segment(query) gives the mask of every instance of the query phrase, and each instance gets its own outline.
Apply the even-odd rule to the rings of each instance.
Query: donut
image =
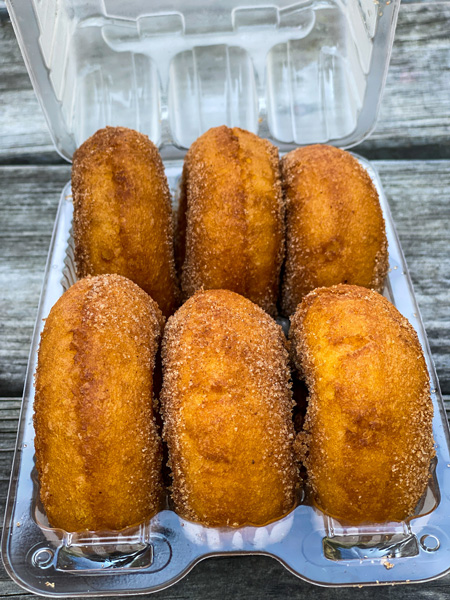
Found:
[[[181,184],[180,206],[178,214],[178,260],[182,267],[181,281],[183,296],[185,300],[201,289],[228,289],[246,297],[271,314],[275,314],[278,294],[280,271],[284,253],[284,206],[281,190],[278,149],[269,142],[245,130],[222,126],[209,130],[195,141],[189,149],[185,158]]]
[[[164,319],[156,303],[134,283],[124,277],[114,274],[83,278],[64,293],[52,308],[46,321],[41,338],[35,382],[34,416],[36,465],[40,487],[40,497],[50,525],[71,532],[90,530],[119,530],[146,521],[159,509],[162,491],[161,474],[162,455],[160,438],[154,421],[153,400],[153,366]]]
[[[292,419],[292,399],[286,342],[280,327],[259,307],[244,297],[227,290],[198,291],[168,320],[162,343],[163,377],[161,405],[164,422],[163,437],[168,445],[173,480],[172,496],[176,512],[184,518],[210,526],[224,526],[263,525],[281,517],[295,506],[299,482],[298,471],[294,453],[294,431]]]
[[[417,334],[411,325],[388,300],[376,292],[359,286],[340,285],[314,290],[305,297],[292,318],[290,335],[294,362],[300,374],[305,378],[309,391],[309,399],[303,431],[296,440],[296,447],[302,455],[314,504],[329,515],[348,524],[354,525],[404,520],[412,515],[427,486],[431,459],[434,455],[432,428],[433,410],[428,372]]]
[[[368,174],[354,157],[349,152],[325,145],[314,145],[294,150],[284,156],[281,163],[284,195],[286,203],[286,258],[283,271],[282,292],[282,312],[287,316],[293,314],[304,296],[316,287],[349,284],[363,286],[382,293],[388,268],[388,248],[384,221],[376,189]]]
[[[122,127],[107,127],[98,131],[78,148],[73,156],[72,187],[74,211],[73,228],[77,274],[79,278],[91,275],[114,273],[122,275],[134,281],[156,301],[165,316],[172,314],[178,305],[179,293],[175,269],[173,243],[173,219],[169,189],[158,149],[146,136],[136,131]]]

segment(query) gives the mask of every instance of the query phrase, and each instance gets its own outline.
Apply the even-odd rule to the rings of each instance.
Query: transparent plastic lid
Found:
[[[69,161],[76,147],[98,129],[107,125],[129,127],[145,133],[161,150],[164,159],[179,158],[197,137],[211,127],[221,125],[238,126],[268,138],[284,150],[312,143],[329,143],[347,148],[360,142],[374,126],[387,70],[400,0],[224,0],[220,2],[174,0],[146,2],[134,0],[7,0],[8,8],[28,70],[58,152]]]

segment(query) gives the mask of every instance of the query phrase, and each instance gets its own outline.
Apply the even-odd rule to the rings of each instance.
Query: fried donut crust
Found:
[[[281,329],[262,309],[243,297],[226,290],[199,291],[181,307],[167,323],[162,344],[163,370],[164,374],[161,401],[164,423],[163,438],[167,441],[173,478],[172,495],[176,510],[182,517],[211,526],[225,526],[262,525],[280,517],[294,507],[299,480],[293,449],[292,397],[286,343]]]
[[[283,157],[281,162],[284,194],[286,203],[286,256],[282,286],[282,311],[288,316],[294,313],[297,306],[306,294],[317,287],[339,284],[352,284],[367,287],[382,293],[388,268],[388,248],[384,221],[376,189],[368,174],[353,156],[344,150],[325,145],[313,145],[294,150]]]
[[[424,492],[429,478],[430,461],[434,455],[432,428],[433,410],[428,372],[421,347],[414,329],[392,304],[376,292],[357,286],[340,285],[329,288],[319,288],[307,295],[292,318],[290,335],[296,368],[305,376],[310,395],[303,433],[296,440],[297,447],[303,456],[314,501],[326,513],[351,525],[403,520],[411,515]]]
[[[163,323],[163,317],[155,302],[133,282],[117,275],[103,275],[83,279],[72,286],[54,305],[46,321],[39,348],[34,413],[36,465],[40,483],[40,496],[50,524],[70,532],[85,530],[118,530],[144,521],[158,510],[161,498],[161,444],[154,420],[152,383],[154,362]]]
[[[247,297],[271,314],[275,315],[281,265],[284,257],[284,203],[282,197],[278,151],[270,142],[242,129],[223,126],[209,130],[193,143],[186,155],[182,176],[180,206],[178,214],[178,263],[183,264],[181,280],[184,300],[200,289],[228,289]]]
[[[179,293],[175,270],[173,240],[173,219],[169,189],[161,158],[157,148],[146,136],[136,131],[122,127],[107,127],[98,131],[78,148],[73,157],[72,186],[74,208],[73,231],[75,246],[75,258],[78,277],[109,273],[121,274],[134,281],[156,301],[165,316],[172,314],[178,305]]]

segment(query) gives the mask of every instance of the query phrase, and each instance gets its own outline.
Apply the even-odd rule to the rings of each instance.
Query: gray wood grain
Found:
[[[0,396],[0,480],[0,518],[2,522],[16,437],[22,387],[49,243],[60,191],[70,176],[70,168],[63,164],[56,166],[0,167]],[[450,3],[431,0],[413,4],[402,0],[393,54],[378,124],[371,137],[355,150],[364,156],[382,158],[450,158],[450,120],[449,101],[450,37],[448,33]],[[450,252],[450,160],[384,161],[374,162],[385,188],[409,268],[450,417],[450,323],[449,306]],[[450,599],[450,576],[421,585],[355,589],[327,589],[306,584],[289,573],[273,559],[261,556],[209,559],[201,563],[179,584],[152,597],[170,599],[195,598],[221,599],[228,598],[264,599],[269,598],[303,598],[306,594],[314,599],[367,600],[384,596],[393,600],[411,599]],[[2,0],[0,2],[0,164],[57,164],[63,162],[55,152],[27,74]],[[33,598],[12,582],[0,562],[0,597]]]
[[[414,286],[417,300],[427,333],[430,346],[442,388],[445,393],[450,393],[450,316],[449,312],[450,298],[450,173],[448,161],[423,162],[415,161],[374,161],[375,166],[379,172],[386,192]]]
[[[27,349],[30,343],[51,235],[59,196],[63,186],[70,177],[70,166],[53,167],[24,169],[11,167],[0,169],[0,209],[1,219],[0,240],[2,260],[0,270],[0,313],[2,317],[0,328],[0,394],[20,396],[25,374]]]
[[[63,165],[48,167],[0,167],[0,214],[3,225],[0,231],[0,241],[3,259],[0,268],[0,309],[2,316],[0,354],[0,395],[19,396],[22,390],[30,342],[53,224],[60,192],[70,177],[70,167]],[[374,165],[379,171],[394,217],[410,271],[443,391],[450,394],[450,365],[449,352],[450,328],[449,301],[450,259],[449,255],[450,227],[450,161],[375,161]]]
[[[450,120],[449,101],[450,79],[450,37],[447,32],[450,18],[450,2],[431,2],[414,4],[402,3],[400,10],[391,62],[377,126],[369,138],[357,148],[360,153],[370,158],[421,158],[425,159],[450,158]],[[52,163],[61,163],[62,159],[55,153],[44,118],[34,94],[10,23],[4,18],[0,23],[0,54],[2,58],[2,74],[0,80],[0,164]]]
[[[391,61],[377,126],[368,139],[358,147],[357,151],[371,158],[420,158],[427,159],[450,158],[449,140],[450,128],[450,37],[449,32],[450,2],[435,2],[432,4],[402,5],[400,9]]]
[[[307,598],[313,600],[378,600],[382,599],[397,600],[444,600],[450,597],[448,588],[450,581],[448,576],[434,582],[424,584],[388,586],[381,588],[368,587],[360,589],[356,588],[323,588],[306,583],[292,575],[280,564],[272,558],[260,556],[210,558],[200,563],[182,580],[172,587],[156,594],[138,596],[144,600],[184,600],[189,598],[215,600],[283,600],[288,599],[299,600]],[[24,592],[0,571],[0,595],[8,597],[13,595],[15,600],[30,599],[34,597]]]

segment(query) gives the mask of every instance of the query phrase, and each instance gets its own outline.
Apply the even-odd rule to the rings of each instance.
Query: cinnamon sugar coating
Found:
[[[72,186],[74,208],[73,227],[77,273],[79,279],[88,275],[115,273],[125,276],[135,282],[157,302],[164,315],[171,315],[178,305],[179,293],[175,270],[173,243],[173,219],[169,189],[158,149],[146,136],[136,131],[122,127],[107,127],[98,131],[78,148],[73,157]]]
[[[388,268],[388,248],[384,221],[376,189],[368,174],[351,154],[334,147],[323,145],[314,145],[294,150],[282,158],[282,174],[286,208],[286,258],[282,286],[282,308],[285,315],[291,315],[306,294],[316,287],[329,286],[341,283],[358,285],[370,288],[382,293]]]
[[[85,530],[118,530],[142,522],[153,515],[159,508],[162,490],[161,473],[162,452],[153,414],[153,367],[164,318],[155,302],[133,282],[117,275],[102,275],[83,279],[71,287],[54,305],[46,321],[39,348],[34,413],[36,465],[39,477],[41,499],[51,525],[71,532]]]
[[[163,437],[167,441],[173,478],[172,494],[176,510],[183,517],[211,526],[263,525],[282,516],[294,506],[299,480],[293,449],[292,397],[285,339],[280,327],[260,308],[240,295],[223,289],[197,292],[169,319],[164,333],[162,352],[164,374],[161,401],[164,423]]]
[[[209,130],[193,143],[186,155],[182,176],[180,206],[178,216],[178,261],[182,269],[181,280],[184,300],[200,289],[228,289],[243,295],[259,305],[270,314],[275,314],[281,265],[284,257],[284,206],[281,189],[278,149],[269,142],[245,130],[221,126]]]
[[[376,292],[357,286],[339,285],[328,288],[319,288],[307,295],[291,320],[291,336],[294,361],[298,370],[305,377],[310,396],[303,432],[296,441],[297,448],[303,456],[309,483],[316,504],[328,514],[352,525],[371,522],[400,521],[412,515],[427,486],[430,462],[434,454],[432,427],[433,410],[428,372],[421,347],[414,329],[392,304]]]

